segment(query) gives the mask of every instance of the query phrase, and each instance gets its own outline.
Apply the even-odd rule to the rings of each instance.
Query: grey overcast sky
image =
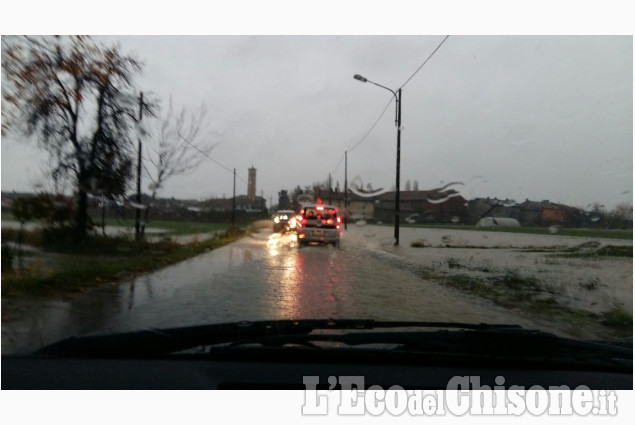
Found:
[[[621,202],[633,203],[633,39],[630,31],[618,30],[619,35],[532,35],[558,32],[551,29],[518,27],[523,35],[457,35],[483,32],[485,28],[463,31],[455,26],[420,28],[410,20],[406,32],[438,35],[383,35],[403,32],[395,29],[368,31],[363,23],[357,31],[341,31],[339,23],[321,33],[342,35],[259,35],[264,34],[302,34],[293,23],[290,30],[278,21],[281,30],[237,25],[236,30],[221,29],[218,33],[255,35],[158,35],[102,36],[97,39],[107,44],[118,43],[123,52],[132,54],[145,63],[143,75],[137,79],[139,88],[160,98],[164,105],[171,95],[175,105],[195,109],[203,102],[208,106],[212,124],[206,140],[218,144],[209,156],[246,179],[249,166],[257,168],[257,194],[277,201],[277,191],[326,180],[330,172],[334,183],[344,184],[344,151],[348,149],[348,178],[389,190],[395,183],[396,128],[394,102],[389,106],[372,131],[359,143],[394,96],[384,89],[352,79],[357,73],[394,90],[402,87],[402,143],[401,186],[416,180],[420,189],[431,189],[453,182],[465,198],[490,197],[554,201],[584,208],[596,201],[610,208]],[[2,190],[27,191],[45,180],[46,155],[10,136],[2,139]],[[232,196],[232,173],[208,159],[192,174],[171,179],[158,196],[193,199]],[[126,27],[115,32],[99,27],[90,33],[133,33]],[[449,37],[417,74],[412,76],[449,33]],[[147,33],[161,34],[172,30],[152,25]],[[246,194],[246,183],[237,180],[237,194]],[[316,27],[308,26],[307,34],[320,34]],[[504,25],[501,32],[514,33],[513,26]],[[192,32],[182,23],[180,33]],[[584,34],[583,28],[574,27],[574,33]],[[598,34],[611,34],[610,26]]]

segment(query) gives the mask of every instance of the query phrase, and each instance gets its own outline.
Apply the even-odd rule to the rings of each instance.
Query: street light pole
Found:
[[[235,226],[236,206],[236,192],[235,194],[236,188],[236,170],[234,167],[233,172],[233,188],[232,205],[232,209],[231,222],[232,226]]]
[[[358,74],[354,75],[354,79],[365,83],[368,82],[391,92],[394,96],[396,100],[396,114],[395,123],[397,127],[397,142],[396,165],[396,179],[395,202],[395,209],[394,244],[395,246],[399,245],[399,231],[400,209],[400,149],[401,142],[400,138],[401,128],[401,97],[402,91],[400,87],[396,92],[389,88],[373,82]]]
[[[345,151],[345,174],[344,183],[345,187],[344,210],[345,215],[344,216],[344,224],[345,230],[347,230],[348,214],[348,192],[347,171],[347,155],[348,151]]]
[[[397,127],[397,142],[396,165],[396,182],[395,205],[395,227],[394,231],[395,245],[399,245],[399,234],[400,212],[400,160],[401,142],[400,138],[401,128],[401,87],[397,93],[396,97],[397,101],[396,123]]]

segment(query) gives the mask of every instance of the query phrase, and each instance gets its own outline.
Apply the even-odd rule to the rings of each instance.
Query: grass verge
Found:
[[[196,221],[178,221],[150,220],[145,227],[162,229],[167,233],[171,235],[188,235],[200,233],[220,232],[232,227],[226,223],[194,222]],[[128,229],[132,233],[134,233],[135,224],[134,220],[120,220],[109,218],[105,221],[106,226],[112,226],[116,228]],[[2,213],[2,221],[19,224],[11,214]],[[95,220],[95,233],[101,234],[100,222]],[[36,222],[29,223],[37,227],[44,227],[44,224],[36,221]]]
[[[190,222],[168,221],[154,220],[147,223],[148,227],[164,229],[169,233],[175,235],[188,235],[200,233],[208,233],[218,231],[224,231],[231,226],[224,223]],[[134,229],[134,222],[124,226]],[[115,226],[120,225],[115,222],[109,223],[105,224]]]
[[[124,238],[90,238],[81,246],[60,243],[46,246],[60,254],[55,256],[55,262],[45,264],[41,261],[33,261],[29,267],[23,270],[15,270],[2,273],[2,297],[37,297],[82,291],[109,282],[114,282],[128,278],[138,274],[152,271],[187,259],[230,243],[244,236],[247,231],[237,228],[230,228],[215,237],[201,242],[194,242],[182,245],[168,240],[153,243],[145,241],[137,242]]]
[[[502,273],[486,276],[479,276],[456,273],[445,273],[429,268],[419,268],[416,273],[422,278],[435,281],[465,293],[489,300],[495,304],[510,309],[518,309],[526,312],[534,316],[564,324],[572,334],[583,333],[590,329],[594,329],[596,334],[600,334],[604,339],[632,340],[633,334],[632,315],[618,306],[608,311],[601,314],[597,314],[587,311],[568,307],[559,303],[553,296],[553,289],[543,284],[533,276],[525,276],[514,270],[508,270]],[[448,267],[453,270],[454,259],[450,258],[448,262]]]
[[[632,315],[620,308],[616,307],[603,314],[603,322],[605,325],[620,329],[624,329],[626,331],[630,331],[632,335],[632,325],[633,319]]]
[[[595,229],[573,228],[558,228],[555,232],[553,228],[545,227],[480,227],[461,225],[450,225],[438,224],[440,225],[427,224],[423,225],[419,224],[409,224],[401,223],[401,227],[440,229],[487,232],[495,232],[544,235],[576,236],[578,237],[629,240],[633,240],[633,233],[632,229]],[[382,223],[381,226],[393,226],[393,224],[387,223]]]

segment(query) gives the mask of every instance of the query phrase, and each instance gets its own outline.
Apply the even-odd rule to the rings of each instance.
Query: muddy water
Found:
[[[556,324],[537,322],[472,296],[462,294],[433,282],[423,280],[404,267],[397,254],[372,250],[351,238],[343,240],[341,250],[330,247],[309,247],[298,249],[292,236],[264,231],[232,244],[158,271],[123,283],[104,286],[64,299],[41,301],[2,300],[2,353],[27,352],[70,336],[248,320],[320,318],[367,318],[388,320],[459,321],[464,322],[513,323],[530,328],[539,328],[565,335],[567,331]]]
[[[511,273],[535,279],[548,297],[553,298],[560,304],[573,309],[587,311],[600,315],[616,307],[633,314],[633,268],[632,257],[574,257],[568,258],[554,255],[551,249],[575,248],[590,242],[599,246],[614,245],[632,246],[632,240],[623,240],[551,235],[540,235],[419,228],[401,228],[399,247],[392,246],[393,229],[385,226],[350,226],[346,235],[348,245],[363,245],[369,250],[393,255],[408,261],[442,273],[490,278]],[[409,245],[414,241],[425,241],[426,248],[414,248]]]

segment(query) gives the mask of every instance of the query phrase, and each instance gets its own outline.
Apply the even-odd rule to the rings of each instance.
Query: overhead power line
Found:
[[[379,116],[373,124],[362,138],[354,145],[350,148],[349,147],[348,152],[352,151],[353,150],[361,144],[370,134],[374,129],[385,113],[393,101],[393,97],[392,96],[390,100],[387,104]]]
[[[387,104],[378,117],[369,129],[361,139],[355,143],[352,147],[348,149],[348,153],[356,148],[367,138],[377,125],[383,116],[394,99],[392,96],[390,100]],[[415,76],[425,65],[439,49],[445,42],[449,38],[448,34],[435,49],[405,82],[401,85],[400,89],[401,89],[412,80]],[[344,155],[343,154],[337,165],[330,174],[332,174],[336,172],[344,159]]]
[[[179,137],[195,149],[204,156],[218,165],[233,174],[234,174],[234,170],[231,169],[227,167],[211,157],[206,153],[201,150],[195,145],[188,140],[180,134],[179,133]],[[238,174],[236,174],[236,177],[240,179],[243,183],[248,183]]]
[[[449,35],[447,35],[441,42],[437,47],[428,57],[414,73],[404,82],[400,88],[402,88],[416,75],[431,58],[439,49],[449,37]]]
[[[333,170],[331,173],[332,174],[334,174],[337,170],[341,164],[345,157],[345,153],[344,155],[343,153],[337,165]]]
[[[392,97],[377,119],[363,137],[354,145],[348,149],[349,152],[353,150],[361,144],[370,134],[374,129],[383,116],[394,99]],[[400,88],[403,88],[408,82],[414,78],[414,77],[432,57],[439,49],[449,37],[448,34],[435,49],[408,79],[404,82]],[[333,171],[333,173],[338,169],[341,164],[343,156]]]
[[[388,108],[392,102],[393,98],[391,99],[373,124],[361,139],[352,146],[348,151],[349,152],[359,146],[368,136],[374,129],[385,113]],[[337,171],[345,157],[343,153],[337,165],[330,174],[334,174]]]

